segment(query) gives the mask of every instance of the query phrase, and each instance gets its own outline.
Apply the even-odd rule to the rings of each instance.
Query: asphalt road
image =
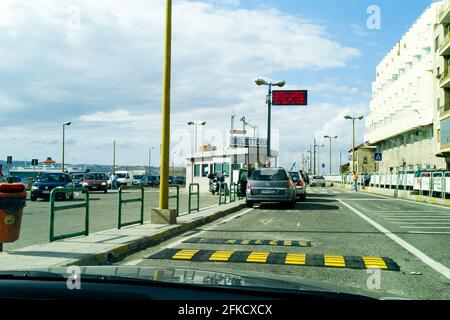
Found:
[[[173,267],[228,271],[238,273],[242,271],[286,275],[298,280],[317,281],[346,288],[370,290],[380,293],[408,298],[429,299],[450,299],[450,249],[450,208],[401,200],[332,188],[310,188],[307,201],[296,205],[296,209],[288,209],[269,204],[240,211],[194,231],[189,232],[141,252],[132,255],[121,261],[117,265]],[[372,264],[380,268],[388,267],[393,270],[374,271],[369,268]],[[308,262],[301,261],[304,253]],[[380,278],[374,278],[376,271]],[[356,266],[363,267],[359,269],[351,268]],[[256,240],[273,240],[265,242]],[[240,254],[235,251],[245,251]]]
[[[49,201],[39,200],[34,202],[30,201],[28,196],[26,204],[23,214],[20,238],[16,242],[4,244],[4,250],[11,250],[37,244],[46,243],[49,241]],[[118,198],[117,191],[110,191],[106,194],[102,192],[94,192],[90,193],[90,233],[117,228],[117,214]],[[60,211],[55,212],[55,233],[56,235],[82,231],[84,227],[84,209],[79,208]],[[150,220],[150,209],[153,207],[158,207],[159,195],[158,189],[146,188],[144,195],[144,221]],[[140,217],[140,204],[134,202],[123,204],[123,222],[138,220]],[[202,208],[217,204],[219,198],[206,193],[200,195],[200,207]],[[184,189],[180,187],[180,214],[186,213],[188,205],[188,196]],[[74,200],[62,201],[57,201],[56,206],[75,204],[84,202],[84,195],[77,193]],[[139,197],[135,190],[123,192],[123,199],[129,199]],[[175,208],[176,204],[175,199],[170,199],[169,204],[170,208]],[[174,190],[169,194],[174,195]]]

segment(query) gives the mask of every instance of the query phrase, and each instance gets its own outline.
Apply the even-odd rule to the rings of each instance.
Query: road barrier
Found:
[[[49,242],[64,239],[85,235],[85,236],[89,235],[89,190],[83,186],[78,188],[55,188],[51,191],[50,196],[50,204],[49,225],[50,229],[49,238]],[[55,236],[54,232],[55,212],[58,211],[72,209],[76,208],[85,208],[85,225],[83,231],[76,232]],[[55,206],[55,199],[58,193],[72,193],[75,192],[84,192],[85,196],[85,201],[81,204],[68,205],[60,206]]]
[[[444,199],[449,197],[450,193],[450,171],[423,171],[417,176],[412,172],[399,172],[394,174],[374,173],[370,174],[370,179],[369,186],[387,189],[402,190],[409,190],[421,195],[440,197]],[[342,185],[348,184],[352,184],[352,176],[348,174],[325,176],[326,181]],[[359,184],[363,184],[364,178],[364,174],[359,174]]]
[[[169,195],[168,199],[176,199],[176,209],[177,217],[179,214],[179,190],[180,186],[177,184],[172,184],[168,186],[169,188]],[[170,188],[175,188],[176,190],[176,194],[174,195],[170,195]]]
[[[236,200],[237,188],[237,184],[233,182],[230,185],[230,190],[229,192],[230,198],[229,202],[235,202]]]
[[[199,206],[200,199],[199,184],[197,183],[191,183],[189,186],[188,205],[188,212],[189,214],[194,211],[200,211],[200,207]],[[195,208],[192,208],[191,206],[192,202],[191,198],[193,195],[196,196],[197,201],[196,202],[197,204]],[[193,191],[193,187],[196,187],[196,191]]]
[[[144,188],[141,186],[121,186],[118,191],[118,207],[117,211],[118,215],[118,229],[121,229],[123,227],[135,224],[143,224],[144,220]],[[140,202],[140,219],[124,223],[122,221],[122,204],[125,203],[131,203],[133,202]],[[125,190],[140,190],[142,195],[138,198],[126,199],[122,199],[122,192]]]
[[[228,187],[227,183],[220,183],[219,186],[219,192],[218,190],[219,196],[219,205],[228,203],[227,202],[227,199]],[[222,202],[222,195],[224,195],[224,202]]]

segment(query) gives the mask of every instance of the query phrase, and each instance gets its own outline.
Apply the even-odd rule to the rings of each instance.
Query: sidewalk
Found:
[[[446,206],[450,206],[450,199],[445,199],[425,196],[423,195],[412,194],[412,190],[402,190],[390,189],[374,187],[365,187],[365,190],[359,187],[358,192],[363,192],[376,194],[381,195],[408,200],[425,203],[442,205]],[[334,188],[343,188],[347,190],[352,190],[354,186],[347,184],[344,185],[340,184],[334,183]]]
[[[191,230],[244,208],[246,203],[242,200],[230,203],[198,212],[178,217],[176,225],[158,225],[146,223],[121,229],[98,232],[85,237],[77,237],[40,245],[31,246],[7,252],[0,253],[0,270],[12,270],[36,268],[61,267],[72,265],[98,265],[111,263],[119,260],[125,256],[139,251],[186,231]]]

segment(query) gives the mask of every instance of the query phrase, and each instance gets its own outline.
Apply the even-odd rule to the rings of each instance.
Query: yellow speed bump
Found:
[[[185,250],[181,250],[175,254],[172,258],[172,259],[183,260],[189,260],[200,250],[183,249]]]
[[[296,265],[305,265],[306,261],[306,254],[296,254],[290,253],[286,255],[285,264]]]
[[[381,257],[369,256],[362,256],[362,258],[366,267],[366,268],[370,268],[387,269],[387,266],[385,262]]]
[[[213,253],[209,259],[211,261],[228,261],[230,257],[233,253],[235,251],[217,251]]]
[[[251,252],[246,261],[249,262],[255,262],[262,263],[266,263],[269,252]]]
[[[343,267],[347,266],[345,264],[344,256],[340,255],[324,255],[324,264],[325,266],[334,267]]]

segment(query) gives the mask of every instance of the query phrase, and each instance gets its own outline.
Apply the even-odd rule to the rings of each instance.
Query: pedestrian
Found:
[[[354,190],[355,192],[358,191],[358,176],[357,172],[353,171],[353,175],[352,175],[354,187]]]
[[[117,188],[117,183],[118,177],[114,172],[111,178],[111,188],[114,190],[118,189]]]

